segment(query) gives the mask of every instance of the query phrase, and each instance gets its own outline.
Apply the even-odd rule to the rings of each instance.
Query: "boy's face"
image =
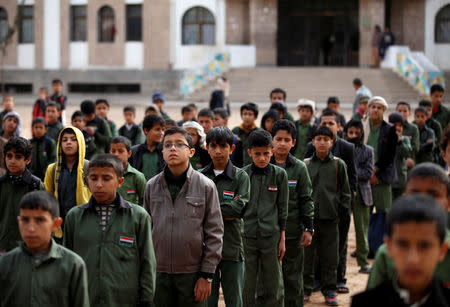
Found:
[[[409,117],[411,114],[410,110],[409,110],[408,106],[404,105],[398,105],[396,109],[396,111],[402,115],[403,117],[404,122],[407,122]]]
[[[111,204],[115,200],[116,196],[116,190],[123,184],[124,178],[118,178],[114,168],[110,167],[90,167],[88,175],[88,181],[90,190],[93,196],[98,203],[105,204]]]
[[[11,96],[6,96],[3,101],[3,106],[5,110],[9,112],[12,111],[12,110],[14,106],[14,98]]]
[[[251,126],[255,123],[254,122],[256,119],[254,112],[250,110],[243,110],[241,113],[241,117],[243,121],[244,126]]]
[[[425,108],[427,111],[426,118],[427,120],[431,118],[432,114],[432,106],[426,106]]]
[[[83,129],[86,125],[86,123],[82,116],[79,116],[75,117],[72,121],[72,125],[77,128],[81,130],[83,130]]]
[[[403,125],[401,123],[397,122],[394,124],[397,134],[401,135],[403,132]]]
[[[274,152],[277,154],[284,155],[288,155],[290,150],[295,144],[296,140],[293,140],[292,136],[288,131],[284,130],[278,130],[273,139]]]
[[[194,147],[198,142],[200,137],[198,134],[198,133],[197,129],[193,128],[186,128],[185,130],[190,134],[193,140]]]
[[[388,253],[393,260],[397,271],[399,284],[403,287],[411,291],[420,291],[419,294],[428,287],[433,277],[434,270],[439,262],[443,260],[447,252],[447,242],[441,244],[438,236],[436,223],[432,222],[417,222],[411,221],[393,225],[391,236],[385,240]]]
[[[339,104],[337,103],[332,102],[330,103],[329,103],[327,107],[333,110],[334,113],[337,114],[339,110]]]
[[[18,120],[16,117],[10,116],[3,121],[4,131],[10,134],[14,133],[16,131],[18,124]]]
[[[333,134],[334,139],[335,138],[340,127],[336,121],[336,118],[333,116],[322,116],[321,119],[320,126],[324,126],[329,127]]]
[[[415,121],[418,127],[421,128],[425,126],[426,120],[426,114],[423,112],[416,112],[414,116]]]
[[[310,121],[311,117],[312,117],[312,113],[309,107],[303,107],[299,109],[299,113],[300,119],[303,123]]]
[[[160,123],[156,124],[149,130],[148,130],[144,128],[144,132],[146,135],[147,143],[150,144],[156,144],[162,142],[164,135],[164,128]]]
[[[53,92],[57,94],[61,92],[62,92],[62,84],[58,82],[54,82],[56,83],[52,83],[52,88]]]
[[[20,209],[19,215],[17,218],[21,235],[27,247],[31,252],[36,253],[43,252],[48,250],[52,233],[56,232],[62,223],[62,219],[53,217],[50,212],[42,209]]]
[[[284,97],[283,93],[279,92],[275,92],[271,94],[271,103],[273,103],[277,101],[285,101],[285,97]]]
[[[189,148],[188,142],[183,134],[179,133],[176,133],[171,135],[167,135],[164,139],[163,153],[163,157],[165,161],[169,166],[173,167],[182,165],[188,163],[189,159],[193,156],[195,152],[195,148]],[[173,145],[169,149],[165,148],[166,144]],[[176,145],[180,145],[179,147]]]
[[[275,122],[275,119],[268,117],[270,118],[266,118],[264,122],[265,130],[268,130],[266,131],[271,132],[273,126]]]
[[[358,104],[359,108],[365,113],[367,111],[368,107],[368,103],[366,102],[363,103],[363,102],[359,103]]]
[[[153,105],[154,104],[159,108],[157,109],[162,110],[164,102],[160,99],[156,99],[158,100],[153,101]]]
[[[234,143],[231,147],[228,143],[225,142],[218,144],[214,141],[210,142],[212,143],[207,144],[207,150],[213,162],[213,164],[220,164],[222,165],[227,163],[230,155],[231,155],[234,150],[235,146]]]
[[[183,118],[183,122],[191,121],[195,118],[194,111],[187,111],[183,112],[182,116]]]
[[[134,113],[131,111],[125,111],[124,113],[124,117],[127,124],[130,125],[134,122],[135,118],[135,113]]]
[[[440,106],[443,100],[444,92],[437,91],[433,93],[430,96],[431,101],[433,106],[436,107]]]
[[[31,156],[26,159],[25,160],[25,156],[21,153],[17,152],[13,150],[9,150],[11,151],[6,152],[5,157],[6,166],[8,170],[11,174],[15,176],[19,176],[25,171],[26,167],[31,161]]]
[[[96,105],[95,114],[103,118],[107,118],[108,113],[109,111],[109,107],[104,103],[100,103]]]
[[[71,133],[64,133],[61,138],[61,148],[63,152],[66,156],[72,156],[77,155],[78,151],[78,143],[76,135]]]
[[[273,154],[274,149],[270,146],[263,146],[261,147],[253,147],[250,149],[248,149],[248,153],[256,167],[261,168],[265,168],[270,162],[270,160]]]
[[[323,135],[317,135],[312,141],[312,143],[316,150],[317,155],[324,156],[328,155],[330,147],[331,149],[333,142],[333,141],[329,136]]]
[[[198,122],[203,128],[206,135],[213,127],[213,120],[211,117],[207,116],[200,116],[199,115]]]
[[[130,151],[128,151],[124,143],[111,143],[110,146],[110,153],[120,159],[124,167],[126,167],[128,163],[128,158],[130,158],[132,153],[130,149]]]
[[[352,126],[353,127],[349,127],[347,131],[347,139],[353,139],[360,138],[362,134],[362,132],[360,128]]]
[[[214,121],[213,125],[214,127],[218,127],[221,126],[226,127],[228,123],[228,118],[222,118],[219,114],[215,114],[214,117]]]
[[[421,194],[430,196],[444,208],[444,210],[448,212],[450,208],[449,204],[450,200],[447,195],[447,188],[445,184],[438,180],[434,178],[424,177],[426,178],[418,177],[413,177],[408,180],[405,190],[405,195],[417,194]]]
[[[373,103],[369,108],[369,115],[371,120],[374,121],[378,122],[382,120],[383,119],[383,115],[385,110],[383,105],[377,103]]]
[[[46,116],[48,120],[49,123],[55,123],[57,120],[59,115],[58,112],[57,107],[53,106],[51,106],[46,108]]]
[[[32,126],[32,133],[33,137],[38,138],[40,138],[44,136],[47,131],[47,127],[42,123],[36,123],[36,124]]]
[[[46,99],[48,95],[47,96],[47,91],[43,90],[39,90],[38,97],[39,99],[44,100]]]

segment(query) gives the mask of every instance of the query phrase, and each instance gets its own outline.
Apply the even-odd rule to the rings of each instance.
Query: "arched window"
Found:
[[[104,6],[99,9],[98,14],[98,42],[114,42],[116,32],[114,10],[109,6]]]
[[[213,14],[207,9],[203,7],[193,7],[186,12],[183,17],[182,22],[182,31],[183,35],[182,42],[185,45],[215,45],[215,22]]]
[[[438,43],[450,43],[450,4],[447,5],[440,9],[436,16],[435,23],[435,42]]]
[[[5,39],[8,32],[9,25],[8,24],[8,15],[6,10],[2,7],[0,7],[0,42],[4,42]]]

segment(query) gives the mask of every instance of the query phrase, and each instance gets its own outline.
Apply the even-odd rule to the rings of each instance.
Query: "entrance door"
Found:
[[[358,66],[359,39],[358,14],[358,0],[278,0],[278,65],[283,66]]]

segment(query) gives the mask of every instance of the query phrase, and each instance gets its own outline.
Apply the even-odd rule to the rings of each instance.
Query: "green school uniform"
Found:
[[[142,173],[144,174],[145,178],[147,181],[159,173],[159,155],[158,153],[155,149],[153,152],[147,151],[142,155]]]
[[[112,138],[111,132],[108,124],[106,120],[96,115],[94,119],[91,121],[86,123],[86,127],[92,127],[96,128],[96,130],[93,136],[96,150],[93,154],[100,154],[105,153],[106,148],[109,148],[109,144]]]
[[[292,114],[290,112],[286,112],[285,119],[289,120],[293,122],[294,122],[294,118]]]
[[[419,131],[417,127],[414,123],[410,123],[406,122],[403,127],[403,131],[402,135],[408,137],[414,154],[416,154],[419,150],[420,146],[419,135]],[[414,156],[410,156],[408,157],[414,158]]]
[[[52,139],[57,144],[60,131],[64,128],[64,127],[60,121],[59,123],[58,119],[54,124],[48,123],[48,129],[45,135]]]
[[[397,143],[395,157],[395,164],[397,172],[397,177],[398,177],[397,181],[392,184],[392,188],[393,200],[399,197],[403,194],[406,184],[407,176],[407,172],[406,159],[413,154],[413,150],[410,142],[410,138],[406,136],[403,136],[401,141]]]
[[[297,130],[297,140],[294,154],[296,158],[303,161],[305,154],[308,141],[308,137],[309,131],[311,127],[310,122],[308,122],[304,124],[299,120],[295,122]]]
[[[416,155],[415,159],[417,164],[425,162],[433,162],[433,154],[435,142],[435,136],[434,131],[425,125],[422,129],[419,129],[420,133],[420,148]],[[432,141],[431,143],[427,143],[428,138],[429,139],[433,140]]]
[[[49,164],[55,162],[56,158],[56,144],[53,139],[49,138],[45,136],[39,139],[34,138],[30,140],[33,147],[31,157],[30,171],[36,176],[42,180],[44,180],[45,175],[47,168]]]
[[[95,208],[96,203],[93,197],[87,204],[72,208],[67,215],[64,230],[64,246],[75,252],[82,257],[86,264],[88,273],[90,304],[98,306],[136,306],[140,303],[149,303],[153,301],[155,290],[156,262],[152,240],[150,217],[144,208],[127,202],[118,195],[114,203],[115,207],[104,232],[100,223],[100,218]]]
[[[242,126],[238,126],[238,127],[233,128],[232,132],[241,140],[242,144],[243,162],[243,167],[252,163],[252,160],[247,151],[249,148],[249,144],[248,140],[249,136],[253,131],[261,129],[255,126],[247,133],[243,130]]]
[[[0,297],[0,306],[51,306],[66,307],[72,306],[89,307],[89,302],[87,278],[87,273],[85,264],[81,257],[52,240],[50,250],[40,258],[36,258],[22,242],[19,247],[0,257],[0,287],[2,295]]]
[[[448,108],[441,104],[435,113],[433,108],[433,110],[432,117],[437,120],[440,124],[443,131],[445,130],[447,126],[450,122],[450,111]]]
[[[363,116],[358,112],[355,112],[352,117],[352,119],[358,120],[362,121],[363,120]]]
[[[105,119],[107,122],[109,126],[111,134],[111,137],[115,137],[119,135],[118,134],[117,126],[114,121],[110,120],[109,121],[106,117]]]
[[[118,193],[122,196],[122,198],[129,202],[142,206],[144,197],[145,186],[147,182],[143,173],[140,172],[134,168],[128,163],[127,167],[124,173],[124,181],[121,187],[117,189]]]

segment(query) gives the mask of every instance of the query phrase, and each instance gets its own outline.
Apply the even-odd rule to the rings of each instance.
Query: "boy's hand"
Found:
[[[408,168],[412,168],[415,164],[414,160],[411,158],[407,158],[406,160],[406,164]]]
[[[84,128],[83,130],[87,132],[89,135],[93,136],[95,133],[95,129],[92,127],[84,127]]]
[[[198,302],[200,302],[204,300],[211,295],[211,283],[209,283],[206,279],[202,278],[199,278],[196,283],[194,289],[195,300]]]
[[[377,185],[379,182],[378,183],[378,179],[375,174],[375,172],[370,180],[370,184],[373,185]]]
[[[285,230],[281,231],[281,235],[278,247],[278,260],[281,262],[284,256],[286,250],[285,243]]]
[[[433,143],[433,139],[430,138],[426,140],[426,143]]]
[[[310,232],[304,231],[306,232],[303,232],[302,236],[302,240],[301,245],[305,247],[305,246],[309,246],[311,244],[312,238],[312,234]]]

